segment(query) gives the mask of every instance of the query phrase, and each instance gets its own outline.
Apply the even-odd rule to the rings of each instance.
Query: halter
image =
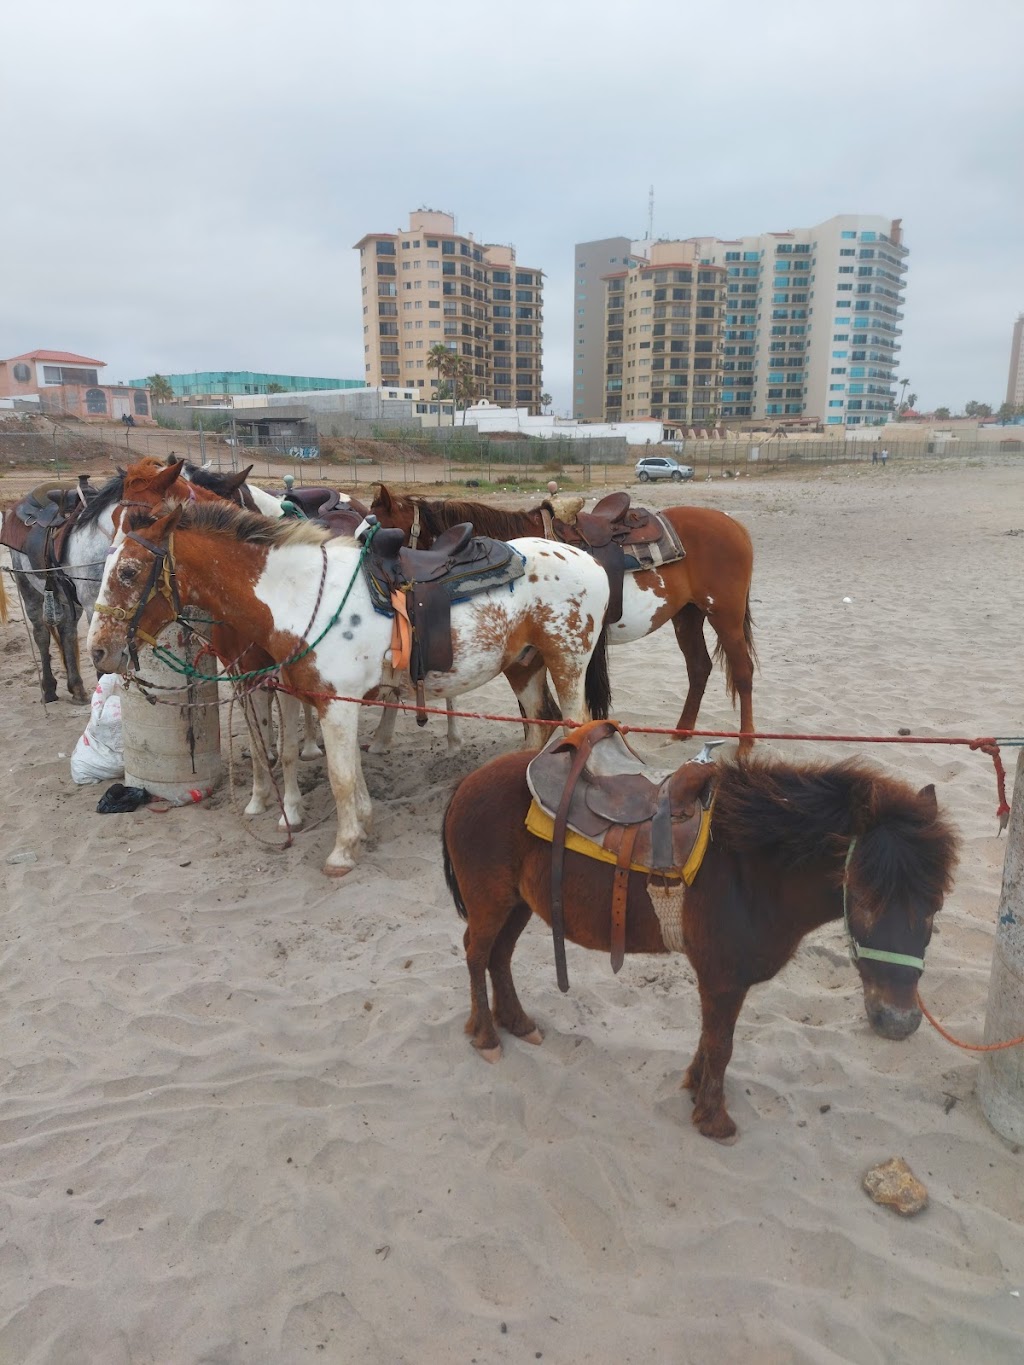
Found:
[[[844,922],[854,963],[860,960],[872,960],[894,965],[908,966],[923,974],[925,964],[923,958],[889,951],[870,948],[859,944],[853,933],[849,916],[849,871],[857,840],[855,835],[850,842],[845,862],[842,887],[843,893],[843,910]]]
[[[181,607],[173,564],[173,530],[169,535],[167,545],[163,547],[157,546],[133,531],[126,534],[126,539],[134,540],[153,555],[153,564],[147,585],[133,614],[126,608],[96,603],[94,610],[100,614],[110,616],[117,620],[128,622],[126,639],[129,656],[134,668],[139,666],[137,639],[151,646],[156,645],[156,638],[140,629],[141,618],[151,599],[159,593],[166,599],[175,619],[179,616]]]

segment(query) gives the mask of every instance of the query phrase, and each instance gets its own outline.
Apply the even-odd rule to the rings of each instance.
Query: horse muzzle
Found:
[[[915,999],[915,991],[913,987],[896,995],[886,993],[873,983],[865,981],[863,985],[865,1011],[873,1031],[880,1036],[892,1041],[902,1041],[914,1033],[921,1023],[922,1015]]]

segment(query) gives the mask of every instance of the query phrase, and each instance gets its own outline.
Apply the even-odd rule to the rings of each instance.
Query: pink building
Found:
[[[106,362],[70,353],[44,350],[35,351],[0,361],[0,398],[31,398],[38,395],[41,411],[51,415],[62,415],[95,422],[117,420],[130,415],[139,424],[153,424],[149,390],[104,383],[99,375]]]

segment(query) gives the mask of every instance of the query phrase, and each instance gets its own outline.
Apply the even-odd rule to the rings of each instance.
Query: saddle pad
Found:
[[[452,603],[458,603],[498,587],[509,585],[525,574],[525,557],[505,542],[474,538],[471,547],[482,543],[490,548],[481,551],[479,558],[488,561],[477,567],[471,562],[463,562],[462,556],[453,564],[451,573],[432,581],[439,587],[443,587]],[[390,617],[394,615],[391,599],[391,588],[387,581],[376,573],[373,558],[369,557],[363,562],[363,571],[374,609],[379,613]],[[494,556],[495,546],[501,546],[507,553]]]
[[[632,572],[647,569],[656,569],[662,565],[677,561],[686,557],[686,551],[674,528],[661,514],[652,511],[652,515],[661,529],[661,535],[657,540],[641,543],[634,543],[623,545],[626,572]]]
[[[701,810],[699,830],[684,867],[669,873],[652,869],[640,863],[630,862],[630,871],[643,872],[670,880],[681,879],[687,886],[692,885],[703,861],[710,840],[712,806]],[[571,824],[565,838],[565,848],[614,866],[617,862],[617,854],[577,832]],[[533,800],[528,811],[525,823],[528,832],[550,844],[553,839],[554,819]]]
[[[0,529],[0,544],[19,552],[25,552],[29,534],[32,528],[24,523],[16,514],[14,509],[8,509],[4,513]]]

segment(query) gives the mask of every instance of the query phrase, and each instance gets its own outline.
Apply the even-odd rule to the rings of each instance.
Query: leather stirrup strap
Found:
[[[608,721],[589,729],[576,748],[554,821],[552,838],[551,873],[551,921],[557,984],[563,993],[569,989],[565,951],[563,887],[565,840],[568,824],[568,814],[572,795],[595,742],[613,731],[616,727]]]
[[[624,826],[614,875],[611,908],[611,965],[613,972],[617,974],[623,965],[625,950],[625,937],[630,867],[633,849],[639,829],[639,825]]]

